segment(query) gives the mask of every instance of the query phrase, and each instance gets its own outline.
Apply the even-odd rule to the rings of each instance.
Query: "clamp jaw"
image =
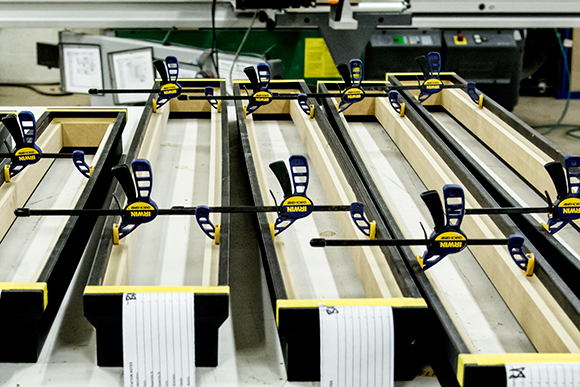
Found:
[[[443,87],[443,83],[440,78],[441,62],[441,55],[437,52],[431,52],[426,56],[422,56],[415,58],[422,71],[424,76],[424,82],[422,83],[420,93],[417,100],[422,103],[428,99],[432,95],[441,91]]]
[[[342,95],[341,100],[338,105],[338,112],[340,113],[344,111],[354,103],[362,101],[365,96],[365,92],[362,87],[363,73],[363,65],[361,60],[357,59],[351,59],[349,65],[343,64],[338,65],[337,68],[344,82],[346,87],[341,94]]]
[[[9,115],[3,118],[2,122],[6,127],[14,141],[15,147],[11,152],[11,164],[4,167],[5,181],[9,182],[11,178],[15,176],[28,166],[36,163],[42,159],[42,151],[36,144],[36,122],[33,114],[29,111],[23,111],[18,114],[18,122],[14,115]],[[6,146],[10,149],[6,142]]]
[[[153,63],[162,80],[161,83],[161,87],[157,99],[153,101],[153,111],[155,112],[173,98],[177,97],[182,93],[182,88],[177,81],[178,77],[179,69],[177,58],[173,56],[166,56],[165,62],[162,60],[155,60]]]
[[[450,254],[454,254],[466,249],[469,240],[460,228],[465,212],[465,201],[463,189],[459,185],[449,184],[443,187],[444,202],[442,206],[438,192],[433,190],[422,193],[421,197],[431,213],[435,226],[432,234],[427,238],[427,248],[423,255],[417,259],[425,271]],[[515,263],[528,275],[533,274],[534,260],[533,255],[524,253],[522,249],[524,238],[515,234],[508,237],[508,250]]]
[[[446,185],[443,187],[444,201],[444,205],[442,206],[439,195],[437,191],[428,191],[421,194],[421,198],[429,209],[435,225],[434,230],[428,239],[427,249],[419,260],[419,262],[425,271],[450,254],[458,253],[467,247],[467,238],[460,228],[465,211],[464,204],[464,196],[463,189],[457,185]],[[445,208],[445,215],[442,209]]]
[[[248,105],[244,107],[244,111],[245,115],[254,113],[260,106],[266,105],[272,102],[273,98],[272,92],[268,89],[270,81],[270,69],[268,63],[259,63],[257,66],[257,73],[253,66],[244,67],[244,72],[250,81],[250,85],[252,88],[252,92],[249,96],[249,101]]]
[[[158,208],[155,202],[150,198],[152,186],[152,173],[151,166],[148,160],[144,159],[136,159],[131,163],[132,175],[127,165],[123,164],[115,166],[111,169],[112,173],[116,177],[127,197],[127,204],[122,212],[120,225],[116,224],[113,227],[113,243],[118,244],[120,240],[136,229],[141,224],[151,222],[158,215]]]
[[[549,174],[556,188],[557,194],[556,202],[552,203],[548,196],[548,201],[552,211],[549,215],[547,224],[543,223],[543,225],[550,234],[555,234],[567,224],[571,221],[580,218],[580,156],[567,156],[565,159],[565,171],[561,164],[555,161],[546,164],[545,169]]]

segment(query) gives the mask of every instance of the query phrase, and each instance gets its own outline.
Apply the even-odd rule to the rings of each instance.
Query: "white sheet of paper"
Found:
[[[123,340],[124,362],[124,387],[195,386],[194,316],[194,293],[123,293]]]
[[[573,387],[580,386],[580,363],[529,363],[525,364],[505,364],[507,383],[507,387],[534,387],[538,386],[545,387]]]
[[[394,387],[394,336],[392,308],[388,306],[342,306],[330,307],[319,304],[321,344],[321,387],[348,387],[361,386]]]
[[[64,89],[68,92],[81,93],[87,93],[90,88],[103,88],[103,79],[101,61],[100,47],[88,45],[63,45],[63,50],[62,48],[65,79]]]
[[[110,53],[110,68],[114,81],[115,87],[119,89],[149,89],[153,87],[154,83],[154,75],[152,51],[149,47],[144,49],[134,50],[120,52]],[[138,102],[144,102],[149,98],[149,94],[119,94],[116,96],[118,104]]]

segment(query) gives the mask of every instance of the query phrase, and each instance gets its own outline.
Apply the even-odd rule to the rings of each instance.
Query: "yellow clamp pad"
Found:
[[[418,255],[416,255],[416,257],[421,267],[422,269],[424,265],[423,262],[422,256]]]
[[[561,363],[580,362],[580,354],[574,354],[568,353],[564,354],[552,353],[508,353],[504,354],[459,354],[458,358],[457,373],[457,379],[460,385],[463,387],[465,366],[469,364],[471,365],[484,366],[503,365],[511,363]]]
[[[222,100],[221,99],[217,101],[217,112],[220,113],[221,113],[221,104]]]
[[[528,257],[528,264],[525,273],[526,276],[532,276],[534,271],[535,261],[535,257],[533,253],[529,253],[525,255]]]
[[[545,229],[545,230],[549,232],[549,226],[545,223],[543,222],[541,223],[542,225]]]
[[[384,306],[412,308],[426,308],[427,304],[423,298],[399,297],[395,297],[393,298],[370,298],[336,299],[278,299],[276,302],[276,323],[279,327],[279,310],[283,308],[318,308],[320,303],[326,306]]]
[[[376,239],[376,221],[372,221],[371,223],[370,221],[369,234],[369,239]]]
[[[118,245],[119,243],[119,224],[114,224],[113,227],[113,243],[114,245]]]
[[[10,169],[9,165],[5,165],[4,172],[5,181],[8,182],[12,181],[11,180],[10,173]]]
[[[192,292],[198,294],[229,294],[229,286],[91,286],[85,286],[84,294],[111,294],[134,293],[187,293]]]
[[[311,104],[310,107],[310,112],[309,117],[312,119],[314,116],[314,105]]]
[[[275,227],[274,223],[269,223],[270,230],[273,241],[275,238]]]
[[[215,235],[214,239],[215,245],[219,245],[220,243],[220,228],[219,224],[216,224],[215,227]]]
[[[154,99],[152,102],[152,109],[153,113],[156,113],[157,111],[157,100]]]
[[[483,108],[484,96],[485,95],[481,94],[479,96],[478,102],[478,106],[479,108]]]
[[[246,109],[247,111],[247,106],[244,105],[243,108],[244,116],[245,120],[247,118],[247,114]]]
[[[90,166],[89,171],[89,175],[91,176],[94,170],[94,166]]]
[[[399,115],[400,117],[404,117],[405,114],[405,110],[406,106],[404,102],[403,104],[402,102],[400,111]]]
[[[46,308],[48,303],[47,288],[47,283],[45,282],[23,283],[7,282],[0,282],[0,290],[41,290],[43,293],[43,301],[44,311]]]

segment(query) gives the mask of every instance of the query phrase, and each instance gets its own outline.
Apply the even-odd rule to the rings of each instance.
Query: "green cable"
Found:
[[[557,38],[562,56],[567,77],[568,88],[567,93],[566,103],[563,111],[559,119],[556,124],[550,125],[544,125],[536,126],[535,129],[550,128],[544,132],[539,132],[543,135],[546,135],[557,129],[561,127],[573,127],[565,133],[571,137],[580,139],[580,136],[573,134],[573,132],[580,131],[580,125],[562,125],[561,123],[566,115],[569,108],[571,93],[571,75],[570,70],[568,64],[568,60],[561,38],[561,36],[557,28],[554,28],[554,31]]]

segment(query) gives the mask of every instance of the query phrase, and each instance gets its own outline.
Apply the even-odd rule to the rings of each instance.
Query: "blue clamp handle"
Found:
[[[215,240],[216,232],[216,228],[209,218],[210,212],[211,212],[208,206],[197,206],[196,209],[195,214],[198,224],[202,230],[210,239]]]
[[[216,99],[212,98],[210,98],[214,96],[214,89],[212,86],[209,86],[205,87],[205,96],[208,97],[208,101],[211,106],[217,110],[218,108],[218,102]]]
[[[533,274],[535,259],[532,254],[528,255],[523,252],[522,248],[524,244],[524,239],[521,235],[513,234],[509,236],[508,245],[508,250],[512,258],[518,267],[522,269],[528,276]]]
[[[74,150],[76,151],[73,151],[72,159],[75,166],[84,177],[90,178],[91,174],[91,169],[85,161],[85,155],[83,151],[79,150]]]
[[[179,70],[178,61],[176,57],[172,56],[167,56],[165,60],[168,76],[169,82],[176,83],[178,78]]]
[[[465,202],[463,189],[459,185],[451,184],[443,186],[444,207],[446,218],[446,230],[455,231],[460,232],[460,227],[465,211]]]
[[[352,82],[354,87],[359,87],[360,89],[363,79],[363,64],[361,60],[359,59],[352,59],[349,63],[351,72],[351,76]]]
[[[580,156],[567,156],[565,159],[565,166],[569,191],[569,197],[575,197],[580,198]],[[573,170],[576,171],[578,172],[573,172]]]
[[[305,157],[301,155],[292,155],[289,160],[290,168],[294,190],[293,195],[305,196],[308,185],[309,179],[309,170],[307,161]]]
[[[135,201],[128,203],[123,212],[122,221],[118,230],[118,237],[121,239],[133,231],[141,224],[150,222],[157,216],[158,212],[157,204],[150,198],[152,186],[152,169],[148,160],[144,159],[134,159],[131,165],[137,193],[137,198]]]
[[[311,115],[311,107],[308,103],[307,98],[307,94],[303,93],[299,93],[298,96],[297,100],[300,107],[304,112],[305,114],[310,115]]]
[[[352,219],[354,223],[361,232],[373,240],[375,236],[374,223],[373,221],[373,226],[366,218],[364,212],[364,204],[360,202],[352,202],[350,209],[350,214]]]

